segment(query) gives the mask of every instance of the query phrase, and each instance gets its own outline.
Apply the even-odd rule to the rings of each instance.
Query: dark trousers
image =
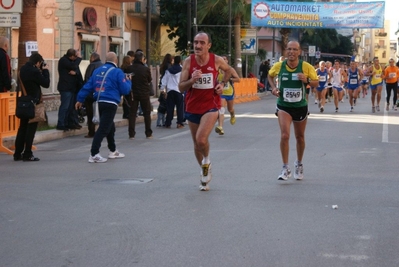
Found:
[[[108,147],[111,152],[115,152],[116,148],[114,136],[115,134],[115,127],[114,120],[117,109],[117,105],[110,103],[103,102],[99,102],[100,123],[98,128],[94,136],[92,143],[91,151],[91,155],[94,156],[99,153],[102,142],[105,137],[107,138]]]
[[[182,93],[172,90],[167,93],[166,105],[167,109],[167,113],[166,117],[165,126],[170,126],[174,116],[174,109],[176,105],[177,123],[178,124],[183,124],[184,108],[183,97]]]
[[[393,103],[391,104],[395,105],[397,100],[397,93],[398,87],[397,83],[386,83],[386,101],[388,104],[390,103],[391,91],[393,91]]]
[[[76,124],[77,118],[77,114],[73,113],[75,112],[74,106],[75,102],[75,93],[69,91],[67,92],[62,91],[61,93],[60,91],[60,96],[61,102],[58,113],[58,117],[57,128],[68,128],[68,126],[72,126]],[[74,115],[76,115],[76,120],[74,119]]]
[[[86,113],[87,117],[88,135],[90,136],[94,136],[95,132],[95,126],[93,122],[92,123],[93,115],[93,105],[94,99],[91,97],[87,97],[85,100]]]
[[[152,135],[151,123],[151,112],[152,108],[151,106],[150,97],[148,96],[136,96],[132,99],[131,95],[128,99],[128,101],[130,106],[129,117],[129,125],[128,129],[129,137],[135,137],[136,132],[135,129],[136,117],[139,104],[141,106],[144,118],[145,128],[145,133],[146,137],[148,137]]]
[[[128,102],[128,97],[129,99],[130,95],[126,95],[124,96],[123,97],[123,105],[122,103],[123,111],[123,115],[122,117],[126,119],[128,119],[129,115],[130,106]]]
[[[20,119],[20,124],[15,141],[15,150],[14,157],[17,158],[21,157],[22,152],[23,154],[23,158],[30,158],[32,155],[32,147],[35,134],[37,129],[38,123],[39,122],[32,123],[28,123],[29,119]]]

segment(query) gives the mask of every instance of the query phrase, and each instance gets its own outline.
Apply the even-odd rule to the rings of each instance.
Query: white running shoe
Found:
[[[212,179],[211,170],[211,163],[207,164],[202,164],[201,167],[202,171],[201,169],[200,182],[201,182],[200,189],[202,191],[207,191],[209,190],[209,186],[208,184],[211,180]]]
[[[125,156],[125,154],[121,153],[117,150],[116,150],[113,152],[110,151],[108,157],[108,158],[115,159],[120,158],[124,158]]]
[[[289,167],[287,166],[288,167],[283,167],[283,168],[280,175],[278,176],[278,180],[285,180],[283,181],[289,180],[287,179],[291,177],[291,171]]]
[[[88,160],[89,163],[103,163],[107,162],[107,158],[103,158],[99,153],[94,156],[91,156],[91,154]]]
[[[297,180],[302,180],[303,178],[303,164],[301,164],[295,163],[295,167],[294,178]]]

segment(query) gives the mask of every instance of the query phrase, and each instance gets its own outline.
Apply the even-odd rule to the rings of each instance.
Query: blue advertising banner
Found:
[[[259,27],[284,28],[375,28],[384,28],[385,1],[367,2],[278,2],[270,2],[259,0],[252,0],[251,26]]]

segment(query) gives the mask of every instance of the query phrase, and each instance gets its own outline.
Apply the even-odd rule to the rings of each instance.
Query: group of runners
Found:
[[[280,131],[280,149],[283,166],[278,180],[288,180],[291,176],[291,170],[289,166],[289,144],[291,124],[294,128],[296,143],[296,158],[294,166],[294,178],[301,181],[304,177],[304,170],[302,161],[305,148],[305,132],[308,114],[308,95],[311,87],[316,91],[316,104],[319,104],[320,112],[324,112],[325,101],[333,96],[336,113],[339,109],[339,105],[345,95],[349,98],[350,110],[352,112],[358,98],[362,93],[364,98],[370,86],[371,92],[372,112],[380,111],[380,105],[382,86],[385,80],[387,90],[386,109],[390,110],[390,91],[393,91],[392,109],[396,110],[397,93],[399,70],[393,59],[389,59],[389,66],[383,68],[379,63],[378,58],[374,58],[373,63],[369,66],[365,64],[359,68],[356,62],[351,62],[348,68],[337,59],[334,63],[321,61],[316,68],[310,64],[300,59],[301,51],[300,43],[291,40],[286,47],[286,57],[272,66],[268,74],[268,81],[273,95],[277,97],[276,114]],[[200,191],[209,191],[209,183],[212,179],[211,168],[209,136],[216,124],[215,132],[223,136],[223,115],[227,109],[230,114],[230,123],[235,125],[235,117],[233,104],[234,98],[232,82],[239,82],[239,77],[233,68],[229,66],[226,57],[221,57],[209,52],[212,42],[208,33],[200,32],[194,37],[194,54],[184,61],[183,68],[179,84],[179,90],[186,93],[186,110],[185,114],[192,136],[196,160],[200,167]]]
[[[396,101],[397,103],[397,93],[399,72],[399,68],[396,66],[393,58],[389,58],[389,65],[385,67],[381,66],[378,58],[374,58],[371,64],[364,63],[360,67],[357,62],[351,61],[348,68],[346,63],[335,60],[333,64],[328,61],[321,61],[317,63],[316,70],[319,80],[319,85],[312,90],[315,95],[315,104],[319,105],[320,113],[324,112],[324,108],[326,101],[331,101],[332,96],[334,100],[335,112],[339,112],[339,103],[343,101],[344,96],[349,99],[350,109],[352,113],[357,100],[362,95],[363,99],[367,95],[369,87],[371,90],[371,95],[372,113],[380,111],[380,106],[383,81],[385,81],[387,94],[385,107],[387,111],[391,108],[397,110]],[[391,92],[393,92],[393,102],[390,102]]]

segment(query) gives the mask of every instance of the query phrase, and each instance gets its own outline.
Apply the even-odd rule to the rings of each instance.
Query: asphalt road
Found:
[[[279,128],[274,114],[275,98],[269,95],[258,101],[236,105],[237,123],[232,127],[226,117],[225,136],[219,136],[213,132],[210,137],[213,178],[208,192],[198,191],[200,169],[196,163],[188,127],[181,129],[154,129],[154,140],[145,139],[143,124],[139,124],[135,140],[128,140],[127,127],[117,127],[117,148],[127,156],[123,159],[111,160],[103,164],[88,164],[90,141],[81,135],[39,144],[35,155],[41,158],[41,162],[13,162],[11,156],[0,153],[0,267],[48,267],[65,266],[102,267],[108,266],[171,267],[211,266],[222,267],[242,266],[299,267],[358,267],[399,267],[399,202],[398,160],[399,138],[399,111],[371,113],[370,96],[359,100],[354,112],[350,114],[348,100],[340,104],[340,112],[335,114],[333,103],[328,103],[322,115],[310,97],[310,115],[306,132],[307,145],[304,160],[304,181],[277,181],[282,166],[279,148]],[[295,141],[291,135],[290,162],[292,168],[295,158]],[[104,156],[108,153],[105,141],[100,153]]]

